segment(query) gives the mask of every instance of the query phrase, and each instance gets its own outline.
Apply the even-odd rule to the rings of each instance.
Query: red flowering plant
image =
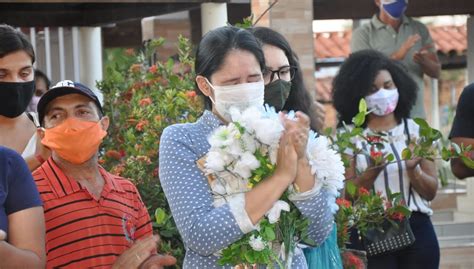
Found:
[[[163,39],[154,40],[149,42],[140,50],[127,49],[120,52],[114,51],[106,55],[109,61],[106,66],[105,79],[97,84],[104,94],[105,103],[104,107],[106,115],[110,117],[111,123],[106,140],[104,141],[101,162],[104,167],[113,173],[130,179],[137,187],[152,217],[155,232],[160,234],[162,241],[161,251],[169,252],[182,262],[184,254],[184,248],[172,217],[158,178],[158,153],[160,137],[165,127],[175,123],[192,122],[196,120],[202,112],[203,107],[202,103],[194,91],[194,81],[193,60],[191,56],[191,48],[187,39],[180,37],[178,46],[179,56],[179,62],[169,59],[165,61],[151,62],[153,54],[164,43]]]
[[[365,236],[369,230],[383,230],[388,220],[391,225],[397,225],[411,214],[400,193],[388,193],[386,197],[364,188],[359,188],[353,183],[352,178],[346,178],[345,192],[347,200],[343,198],[338,199],[339,210],[335,217],[338,236],[338,244],[341,249],[345,268],[360,268],[356,266],[346,266],[347,260],[344,254],[348,251],[344,248],[349,241],[349,232],[350,228],[356,228],[361,236]],[[384,153],[384,143],[389,139],[386,134],[369,132],[365,131],[364,123],[369,112],[364,99],[359,102],[359,112],[352,120],[352,125],[348,126],[343,123],[343,127],[334,134],[329,127],[325,132],[332,142],[333,148],[341,154],[345,166],[349,167],[355,156],[359,154],[366,155],[372,163],[367,170],[380,168],[395,161],[393,154]],[[408,146],[402,152],[402,160],[408,160],[419,158],[423,158],[431,160],[438,159],[448,160],[452,158],[460,158],[469,168],[474,168],[474,161],[472,157],[472,150],[470,146],[457,145],[452,142],[451,149],[447,146],[441,146],[437,143],[443,138],[438,130],[431,128],[425,120],[416,118],[415,122],[419,127],[419,136],[416,140],[410,137]],[[355,143],[356,138],[364,142],[368,147],[362,148]],[[356,169],[354,178],[365,172]]]
[[[354,252],[344,252],[343,254],[342,252],[343,268],[346,269],[365,269],[366,267],[362,257],[357,256]]]
[[[355,228],[359,231],[360,235],[365,236],[368,230],[375,229],[379,229],[383,226],[384,222],[389,221],[392,225],[397,226],[403,219],[407,218],[411,215],[411,211],[407,207],[405,202],[402,198],[400,193],[389,193],[386,197],[382,196],[380,192],[370,191],[362,187],[358,188],[352,181],[346,181],[345,192],[346,190],[346,198],[339,198],[337,202],[340,208],[335,217],[337,226],[338,240],[338,245],[342,250],[349,241],[349,230]]]

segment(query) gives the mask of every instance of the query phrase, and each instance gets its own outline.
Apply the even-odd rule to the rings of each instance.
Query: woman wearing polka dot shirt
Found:
[[[325,240],[332,228],[333,219],[327,201],[327,194],[324,189],[318,188],[307,161],[305,153],[309,123],[308,116],[299,112],[295,121],[283,120],[285,131],[280,142],[276,172],[248,192],[229,198],[224,206],[214,207],[212,194],[206,178],[195,163],[209,152],[210,146],[207,139],[214,129],[230,121],[228,110],[229,106],[236,106],[242,109],[252,105],[263,105],[264,87],[262,72],[265,68],[264,54],[257,40],[249,31],[231,26],[225,26],[207,33],[200,42],[196,54],[196,83],[200,94],[204,96],[207,109],[197,122],[172,125],[164,130],[160,145],[160,179],[174,218],[185,245],[186,253],[183,268],[233,268],[229,266],[217,266],[218,252],[228,246],[256,228],[255,226],[291,184],[297,185],[300,193],[294,196],[293,201],[305,217],[310,219],[310,236],[318,245]],[[307,268],[304,254],[294,256],[292,268]]]

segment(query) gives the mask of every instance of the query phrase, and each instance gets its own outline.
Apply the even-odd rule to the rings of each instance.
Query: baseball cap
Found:
[[[64,80],[59,82],[54,86],[47,91],[41,98],[38,103],[37,108],[39,120],[41,125],[43,125],[43,121],[45,114],[47,105],[53,100],[58,97],[70,94],[80,94],[84,96],[89,97],[97,106],[102,114],[104,114],[101,103],[98,97],[94,91],[84,85],[80,83],[69,80]]]

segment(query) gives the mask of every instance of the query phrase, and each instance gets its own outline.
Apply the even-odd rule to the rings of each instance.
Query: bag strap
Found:
[[[404,126],[404,130],[407,137],[406,142],[407,147],[409,146],[411,137],[410,132],[408,126],[408,120],[405,118],[403,118]],[[410,182],[409,184],[409,191],[407,205],[410,206],[411,199],[412,193],[412,187]]]
[[[36,113],[30,112],[26,112],[27,117],[30,119],[37,128],[40,127],[39,121]]]

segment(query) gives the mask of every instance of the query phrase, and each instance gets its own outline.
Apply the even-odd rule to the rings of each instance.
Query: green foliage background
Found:
[[[184,248],[159,181],[158,153],[160,137],[165,127],[176,123],[193,122],[201,115],[203,107],[202,103],[194,91],[194,71],[190,43],[186,38],[180,37],[178,46],[179,56],[179,61],[169,60],[162,62],[150,63],[154,53],[165,41],[161,39],[151,41],[140,51],[116,49],[107,52],[106,61],[105,79],[97,84],[99,89],[103,91],[105,103],[104,107],[106,115],[110,117],[111,123],[107,137],[103,144],[103,155],[100,162],[107,170],[131,180],[137,187],[151,215],[155,233],[159,233],[162,240],[161,251],[170,253],[178,259],[180,268],[184,255]]]

